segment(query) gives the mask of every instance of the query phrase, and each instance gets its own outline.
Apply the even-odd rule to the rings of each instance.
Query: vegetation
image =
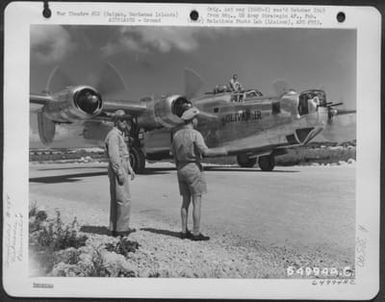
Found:
[[[119,254],[121,254],[127,257],[129,254],[130,253],[135,252],[139,247],[139,246],[138,242],[134,241],[127,240],[125,237],[120,237],[119,243],[115,244],[110,243],[106,244],[106,250]]]
[[[38,209],[35,203],[31,205],[29,213],[29,242],[31,254],[37,264],[42,275],[55,276],[102,277],[136,277],[135,273],[129,260],[130,254],[135,252],[140,247],[137,242],[128,240],[123,238],[116,242],[99,243],[91,240],[86,235],[79,233],[79,225],[75,216],[71,224],[64,224],[58,210],[54,219],[49,219],[46,212]]]
[[[276,165],[286,166],[295,165],[308,165],[314,163],[326,164],[329,163],[337,163],[351,159],[355,160],[356,156],[356,142],[354,139],[353,141],[347,142],[337,145],[337,143],[321,142],[313,142],[303,147],[289,150],[288,154],[279,156],[276,157]],[[61,160],[67,162],[75,161],[85,163],[95,161],[105,161],[106,159],[105,154],[103,149],[94,148],[89,150],[85,149],[42,150],[32,150],[30,153],[30,161],[54,161]],[[221,165],[237,165],[236,158],[234,157],[219,157],[217,158],[205,158],[206,163]]]
[[[339,164],[342,162],[348,162],[355,161],[356,157],[356,142],[352,141],[338,145],[335,143],[324,143],[314,142],[302,147],[292,149],[288,149],[288,153],[286,154],[275,157],[275,162],[277,166],[309,165],[314,164]],[[226,165],[237,165],[236,157],[219,157],[217,158],[205,158],[204,161],[209,164]]]

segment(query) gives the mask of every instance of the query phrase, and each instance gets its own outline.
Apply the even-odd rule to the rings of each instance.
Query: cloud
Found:
[[[45,64],[58,63],[74,49],[75,45],[71,38],[69,34],[62,26],[56,25],[36,25],[31,27],[31,59],[36,60],[40,63]]]
[[[120,34],[116,41],[110,42],[101,49],[103,54],[107,56],[113,55],[120,52],[127,51],[133,51],[147,53],[156,51],[162,53],[167,53],[174,49],[184,52],[190,52],[198,48],[199,44],[198,39],[198,33],[202,32],[202,29],[196,28],[184,28],[182,31],[180,28],[172,27],[122,27],[120,30]]]

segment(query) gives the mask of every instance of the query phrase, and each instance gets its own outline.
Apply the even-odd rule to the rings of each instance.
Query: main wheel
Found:
[[[241,154],[237,155],[237,160],[238,164],[240,167],[249,168],[253,167],[256,163],[256,158],[248,158],[250,157],[246,154]]]
[[[272,171],[275,165],[275,160],[274,156],[270,155],[266,156],[263,156],[259,157],[258,161],[259,167],[260,167],[262,171]]]
[[[133,145],[130,149],[130,154],[129,160],[130,158],[130,163],[135,173],[140,174],[141,174],[144,172],[145,166],[145,157],[143,151],[138,148],[134,146]]]

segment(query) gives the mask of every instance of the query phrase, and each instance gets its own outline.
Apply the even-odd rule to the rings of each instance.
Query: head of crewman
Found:
[[[130,116],[126,114],[123,110],[119,109],[120,110],[115,111],[112,117],[115,127],[116,127],[121,131],[130,130],[131,128],[131,121]]]
[[[192,107],[188,109],[182,114],[181,119],[184,120],[185,124],[189,124],[191,123],[195,128],[198,124],[198,121],[197,116],[199,115],[200,111],[196,107]]]

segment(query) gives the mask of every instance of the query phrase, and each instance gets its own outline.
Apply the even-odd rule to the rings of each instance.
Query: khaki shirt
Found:
[[[127,160],[129,159],[129,152],[126,143],[125,144],[123,133],[118,129],[115,126],[107,135],[105,139],[105,143],[106,153],[109,159],[110,165],[114,173],[120,176],[128,172]]]
[[[178,169],[191,162],[195,162],[200,164],[202,160],[202,156],[208,149],[200,132],[194,129],[192,125],[189,124],[184,126],[175,133],[173,137],[172,147],[171,150],[174,156],[176,165]]]

